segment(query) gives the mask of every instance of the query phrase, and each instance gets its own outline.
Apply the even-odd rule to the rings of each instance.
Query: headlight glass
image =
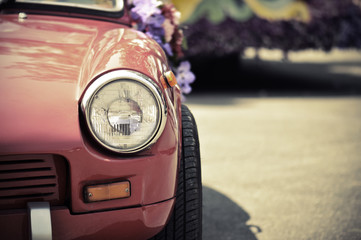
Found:
[[[155,141],[164,126],[165,116],[165,106],[159,90],[152,80],[145,76],[135,72],[123,70],[113,72],[109,73],[96,80],[89,88],[85,94],[82,103],[82,107],[86,117],[89,129],[94,136],[102,145],[111,150],[123,153],[140,151]]]

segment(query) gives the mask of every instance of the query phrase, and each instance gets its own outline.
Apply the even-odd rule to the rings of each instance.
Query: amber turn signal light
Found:
[[[175,76],[173,72],[172,71],[168,71],[164,73],[164,76],[161,76],[161,80],[164,88],[172,87],[176,85],[177,83],[176,77]]]
[[[130,197],[130,184],[127,180],[123,182],[118,182],[106,184],[94,185],[89,186],[85,187],[85,198],[86,202],[93,202],[110,200]]]

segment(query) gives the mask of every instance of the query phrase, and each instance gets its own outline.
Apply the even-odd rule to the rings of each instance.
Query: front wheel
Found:
[[[169,221],[165,228],[157,235],[150,240],[202,240],[202,193],[201,168],[198,133],[196,123],[192,114],[186,106],[182,105],[182,153],[178,175],[178,181],[175,206]]]

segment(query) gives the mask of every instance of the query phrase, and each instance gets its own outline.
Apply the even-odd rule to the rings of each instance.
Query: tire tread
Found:
[[[184,105],[182,105],[182,154],[178,176],[177,190],[176,195],[176,201],[173,212],[167,225],[159,234],[149,240],[202,240],[202,195],[201,172],[199,142],[197,127],[193,116],[189,109]]]

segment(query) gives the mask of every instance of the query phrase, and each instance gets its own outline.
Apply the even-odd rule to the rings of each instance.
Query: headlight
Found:
[[[166,108],[164,100],[159,89],[151,79],[144,75],[137,72],[126,70],[118,70],[106,74],[97,79],[87,90],[80,105],[85,116],[88,127],[95,139],[103,146],[113,151],[124,153],[130,153],[140,151],[156,141],[160,135],[164,127],[166,119]]]

